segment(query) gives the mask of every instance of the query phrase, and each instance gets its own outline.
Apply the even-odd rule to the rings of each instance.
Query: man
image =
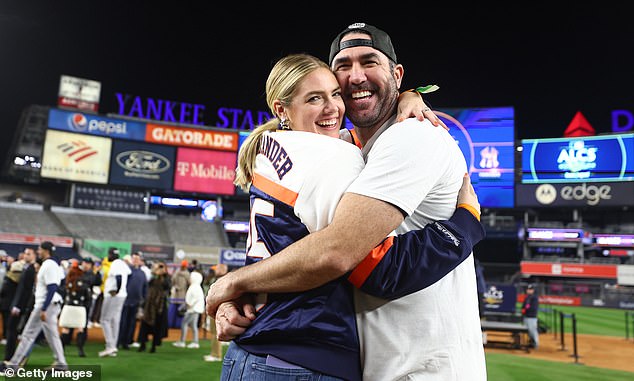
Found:
[[[527,287],[527,294],[523,302],[521,310],[524,324],[527,326],[529,335],[531,342],[531,346],[537,350],[539,342],[538,321],[539,300],[537,295],[535,295],[535,285],[530,283]]]
[[[122,311],[127,294],[127,281],[131,271],[127,264],[123,260],[119,258],[119,250],[115,248],[110,248],[108,254],[108,260],[110,264],[104,287],[104,296],[100,319],[100,323],[102,327],[105,340],[105,349],[99,352],[99,357],[116,357],[117,353],[117,344]]]
[[[30,314],[32,307],[31,305],[36,273],[34,264],[38,256],[32,248],[26,248],[24,251],[24,265],[22,273],[19,279],[15,294],[11,303],[10,314],[7,324],[7,343],[5,349],[5,355],[4,360],[9,361],[14,354],[18,341],[18,334],[19,324],[23,316],[27,316]]]
[[[398,63],[390,38],[386,33],[374,27],[361,23],[351,25],[336,37],[331,46],[330,63],[339,83],[349,118],[354,125],[363,149],[366,166],[341,199],[332,222],[329,226],[302,239],[272,257],[228,274],[211,287],[207,299],[209,312],[214,312],[220,301],[232,299],[249,292],[283,292],[308,290],[340,276],[353,268],[395,228],[398,233],[421,228],[433,220],[449,219],[455,208],[457,194],[467,169],[464,157],[453,139],[446,130],[412,119],[395,124],[395,114],[399,88],[404,74],[403,66]],[[364,376],[367,380],[416,379],[430,378],[446,380],[486,380],[486,368],[478,309],[474,263],[472,255],[450,273],[428,288],[389,302],[360,292],[355,293]],[[219,310],[217,318],[227,315]],[[220,328],[228,319],[220,319]]]
[[[58,316],[61,310],[62,298],[57,291],[63,279],[63,271],[53,254],[56,248],[51,241],[43,241],[38,248],[38,254],[43,263],[37,273],[35,285],[35,302],[34,307],[24,328],[19,344],[10,360],[4,362],[0,368],[0,374],[4,375],[5,370],[10,367],[14,369],[27,358],[30,353],[34,341],[42,330],[50,348],[53,352],[54,362],[51,367],[57,370],[64,370],[68,369],[58,329]]]
[[[127,287],[127,295],[122,312],[120,328],[118,342],[118,346],[128,350],[133,341],[133,338],[136,325],[136,318],[139,306],[142,306],[147,294],[148,284],[145,274],[140,268],[141,260],[139,252],[133,252],[129,259],[129,265],[131,272],[128,278]],[[125,260],[127,256],[123,256]]]

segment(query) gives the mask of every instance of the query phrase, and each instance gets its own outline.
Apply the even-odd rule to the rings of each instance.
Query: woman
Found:
[[[74,329],[77,328],[77,344],[79,357],[85,357],[84,347],[87,336],[87,314],[92,302],[92,284],[85,281],[84,272],[79,266],[78,261],[73,260],[66,276],[65,287],[65,295],[64,306],[61,312],[59,324],[62,329],[61,340],[64,347],[71,343]]]
[[[150,334],[152,335],[152,345],[149,353],[155,353],[156,347],[161,345],[163,337],[167,337],[168,328],[167,307],[171,284],[170,278],[167,272],[167,265],[163,262],[158,262],[153,265],[152,272],[152,278],[149,283],[147,297],[145,301],[141,323],[138,337],[140,344],[138,351],[142,352],[146,350],[146,343]]]
[[[331,221],[337,204],[343,193],[364,166],[360,151],[355,145],[331,137],[339,137],[345,110],[337,80],[325,63],[310,55],[298,54],[284,57],[273,67],[266,84],[267,104],[277,117],[254,130],[240,150],[236,184],[249,191],[251,196],[251,224],[247,245],[247,265],[269,257],[308,234],[324,227]],[[318,376],[323,380],[361,380],[359,348],[351,286],[345,276],[314,289],[299,293],[258,295],[257,300],[241,300],[248,322],[243,325],[247,329],[232,342],[225,356],[222,379],[251,379],[281,372],[294,375]],[[446,236],[428,228],[385,240],[390,243],[376,251],[396,264],[397,253],[391,253],[391,247],[398,248],[403,256],[412,255],[408,262],[414,264],[428,254],[427,247],[453,252],[451,245],[440,246]],[[362,269],[357,275],[381,289],[420,289],[420,283],[372,276]],[[217,325],[228,318],[220,308],[215,320]],[[257,318],[248,307],[249,303],[258,303]],[[469,200],[480,209],[474,193]],[[477,220],[471,216],[472,223],[482,229]],[[415,266],[412,271],[422,270],[423,266]],[[455,234],[460,235],[453,225],[450,229]],[[466,257],[463,247],[461,261]],[[470,241],[475,244],[482,236]],[[293,131],[276,131],[280,128]],[[469,246],[466,255],[472,250]]]

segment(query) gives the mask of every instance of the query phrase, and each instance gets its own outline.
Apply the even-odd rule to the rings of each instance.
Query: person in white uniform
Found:
[[[0,367],[0,375],[4,375],[7,368],[15,369],[29,356],[32,347],[38,335],[43,331],[46,340],[53,353],[54,361],[51,367],[57,370],[67,370],[68,366],[65,357],[58,326],[58,318],[63,300],[62,296],[58,293],[58,289],[64,277],[64,273],[62,268],[54,257],[55,247],[51,241],[43,241],[37,251],[38,255],[42,262],[36,276],[34,307],[23,330],[19,344],[10,360],[3,363]]]
[[[102,327],[105,340],[105,349],[99,352],[99,357],[104,357],[109,356],[114,358],[117,354],[117,344],[120,326],[121,316],[125,300],[127,296],[127,282],[128,276],[132,273],[129,267],[119,256],[119,250],[115,248],[109,248],[108,259],[111,263],[106,280],[104,288],[104,297],[100,319],[100,323]]]

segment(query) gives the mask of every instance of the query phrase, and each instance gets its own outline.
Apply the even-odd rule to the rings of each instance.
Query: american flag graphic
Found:
[[[98,153],[98,152],[89,145],[83,141],[79,140],[75,140],[75,141],[64,143],[57,146],[57,148],[66,154],[69,158],[73,159],[77,163],[85,159]]]

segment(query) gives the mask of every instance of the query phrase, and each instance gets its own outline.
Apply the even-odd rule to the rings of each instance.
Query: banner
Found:
[[[547,276],[566,277],[589,278],[606,278],[613,279],[617,278],[617,265],[589,264],[563,263],[531,262],[522,261],[520,265],[522,275],[529,276],[527,275]]]
[[[69,133],[49,129],[46,133],[42,160],[41,177],[47,178],[103,184],[107,184],[111,147],[111,139],[87,135]]]
[[[174,254],[174,247],[169,245],[163,245],[141,244],[132,244],[131,249],[132,252],[141,252],[142,256],[145,261],[158,261],[169,262],[173,260]]]
[[[239,267],[245,265],[246,257],[246,251],[244,250],[232,248],[233,249],[220,249],[220,259],[219,263],[226,264],[231,267]]]
[[[127,242],[115,241],[107,241],[88,239],[84,239],[83,245],[82,249],[100,258],[106,258],[108,254],[108,250],[112,247],[119,249],[119,256],[120,258],[127,254],[131,254],[131,243]]]
[[[99,107],[101,84],[100,82],[66,75],[62,75],[60,78],[60,82],[58,94],[58,105],[64,107],[80,109],[97,112]]]
[[[194,192],[207,194],[234,195],[235,188],[233,181],[235,177],[236,159],[237,153],[185,148],[177,148],[176,170],[174,176],[174,191]]]
[[[516,312],[517,292],[515,286],[511,284],[489,284],[487,289],[484,293],[483,298],[484,313],[498,313],[513,314]]]
[[[172,187],[175,162],[175,148],[173,147],[136,142],[116,140],[114,143],[112,151],[112,162],[110,168],[110,184],[132,186],[136,186],[148,189],[165,189],[170,190]]]
[[[86,113],[66,111],[55,109],[49,110],[48,127],[55,129],[78,133],[133,140],[138,140],[143,141],[145,138],[145,123],[105,117]]]
[[[152,124],[148,123],[146,127],[146,132],[145,141],[153,143],[178,146],[220,150],[236,152],[238,147],[238,134],[235,132],[229,132],[201,129]]]
[[[537,184],[516,184],[516,206],[521,207],[594,207],[617,206],[629,206],[634,205],[634,181],[629,182],[618,182],[602,183],[598,182],[588,183],[564,184],[553,183]]]
[[[179,263],[184,259],[191,263],[195,259],[202,265],[210,265],[219,263],[219,257],[220,247],[212,247],[188,245],[175,245],[174,252],[173,263]]]

